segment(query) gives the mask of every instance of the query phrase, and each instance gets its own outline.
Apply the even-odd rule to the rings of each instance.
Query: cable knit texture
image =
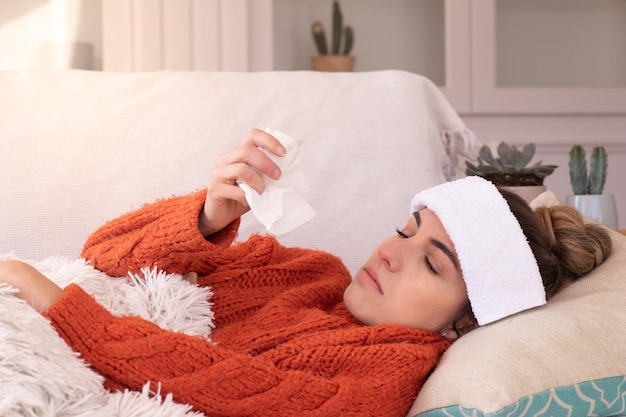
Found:
[[[210,342],[203,338],[167,331],[137,317],[114,317],[77,286],[69,286],[47,314],[60,335],[103,376],[109,389],[140,389],[148,381],[162,392],[171,392],[178,402],[187,403],[210,416],[402,416],[406,414],[425,379],[450,343],[432,332],[392,325],[362,326],[352,317],[342,302],[343,291],[350,282],[349,273],[338,258],[321,251],[283,247],[272,237],[253,236],[245,242],[235,243],[238,221],[207,240],[197,231],[197,221],[205,196],[204,192],[161,200],[106,224],[88,239],[83,254],[94,266],[112,276],[120,276],[145,266],[155,266],[171,273],[197,272],[199,284],[212,287],[216,326]]]

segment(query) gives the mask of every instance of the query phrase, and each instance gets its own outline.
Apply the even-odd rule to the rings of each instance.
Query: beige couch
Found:
[[[464,157],[473,157],[479,144],[433,84],[421,76],[398,71],[331,74],[305,72],[233,73],[173,72],[119,74],[73,71],[51,72],[0,72],[0,139],[3,151],[0,161],[0,253],[12,253],[26,259],[40,259],[53,255],[78,256],[85,237],[103,222],[157,198],[186,193],[205,186],[214,158],[233,147],[251,127],[278,129],[303,142],[301,152],[304,174],[312,190],[305,196],[317,213],[312,221],[279,238],[286,244],[325,249],[342,257],[350,270],[355,271],[373,248],[407,218],[410,198],[419,190],[461,175]],[[580,415],[582,409],[596,415],[626,415],[626,287],[624,239],[615,233],[617,253],[590,278],[574,286],[546,306],[476,330],[453,345],[416,400],[410,415]],[[241,238],[262,228],[252,215],[244,216]]]

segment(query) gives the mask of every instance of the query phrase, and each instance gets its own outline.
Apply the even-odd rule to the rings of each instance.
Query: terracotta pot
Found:
[[[599,223],[614,230],[618,230],[618,221],[616,205],[614,197],[612,194],[599,194],[597,195],[568,195],[566,198],[566,205],[576,208],[583,216]]]
[[[319,55],[321,56],[316,56],[311,59],[312,69],[317,71],[336,72],[350,72],[354,70],[355,56],[337,55]]]

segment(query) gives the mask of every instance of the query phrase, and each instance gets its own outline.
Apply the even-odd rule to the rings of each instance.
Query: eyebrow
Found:
[[[460,267],[453,253],[444,243],[437,239],[431,238],[430,241],[431,243],[447,255],[447,256],[451,261],[457,270],[460,270]],[[421,225],[421,217],[419,211],[415,211],[413,214],[416,220],[418,227]]]
[[[442,242],[436,239],[432,238],[430,240],[431,243],[445,253],[451,261],[457,270],[461,270],[460,269],[459,265],[454,255],[450,249]]]

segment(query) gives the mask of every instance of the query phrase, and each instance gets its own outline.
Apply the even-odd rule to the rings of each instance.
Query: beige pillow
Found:
[[[424,386],[410,411],[409,416],[535,416],[626,415],[626,237],[608,229],[613,241],[614,251],[607,261],[583,279],[566,288],[542,307],[527,311],[480,328],[464,336],[445,353],[440,364]],[[549,194],[534,204],[555,203]]]

